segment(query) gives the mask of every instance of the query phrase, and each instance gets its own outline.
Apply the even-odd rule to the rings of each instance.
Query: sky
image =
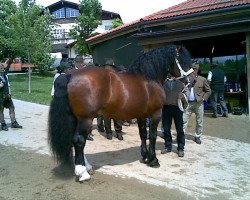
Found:
[[[107,11],[114,12],[120,14],[121,17],[124,23],[128,23],[159,11],[178,4],[185,1],[186,0],[99,0],[99,1],[102,5],[102,9]],[[36,0],[37,4],[44,6],[47,6],[56,2],[60,0]],[[79,0],[67,0],[72,2],[79,3]],[[17,3],[21,0],[15,0]]]

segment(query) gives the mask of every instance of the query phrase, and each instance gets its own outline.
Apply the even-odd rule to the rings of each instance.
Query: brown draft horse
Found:
[[[75,150],[75,173],[81,181],[89,179],[90,177],[85,168],[84,153],[84,149],[88,133],[90,133],[93,120],[98,114],[102,114],[113,119],[130,119],[137,118],[141,142],[141,149],[142,161],[152,167],[159,167],[159,163],[156,157],[155,148],[157,133],[157,127],[161,117],[161,112],[165,99],[165,94],[162,85],[166,77],[169,72],[176,77],[183,75],[191,68],[191,59],[189,54],[185,47],[181,46],[170,45],[155,49],[141,55],[135,60],[127,72],[116,72],[113,70],[97,67],[87,67],[83,69],[75,71],[70,74],[58,77],[55,83],[55,93],[54,98],[51,103],[49,114],[48,133],[49,143],[54,156],[59,162],[63,163],[72,162],[72,142]],[[148,148],[146,142],[147,138],[146,121],[146,117],[150,117],[149,136],[149,143]]]

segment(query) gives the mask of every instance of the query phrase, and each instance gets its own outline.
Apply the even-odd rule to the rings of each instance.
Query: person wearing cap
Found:
[[[198,76],[199,68],[199,64],[195,62],[192,66],[193,70],[194,70],[192,74],[194,81],[188,86],[189,92],[188,101],[189,103],[187,109],[184,111],[183,116],[183,129],[186,134],[186,130],[188,123],[188,122],[193,112],[194,113],[195,113],[196,124],[195,131],[195,137],[194,141],[198,144],[201,144],[201,138],[200,140],[203,130],[203,129],[204,107],[203,102],[208,100],[208,99],[211,94],[211,89],[207,80],[203,77],[199,75]]]
[[[22,128],[22,127],[17,121],[15,117],[15,108],[11,97],[10,86],[7,74],[9,68],[8,66],[6,71],[4,67],[1,63],[0,65],[0,118],[1,126],[2,130],[8,131],[8,127],[5,121],[4,116],[4,108],[8,108],[11,121],[11,128]]]
[[[227,80],[224,72],[219,68],[218,64],[214,63],[212,63],[211,66],[211,70],[209,71],[207,79],[210,85],[212,92],[210,99],[212,107],[213,113],[212,117],[215,118],[219,117],[218,116],[217,107],[217,102],[219,102],[223,112],[223,117],[228,117],[228,110],[225,102],[224,99],[225,84]]]
[[[87,66],[84,64],[84,62],[83,57],[81,55],[77,55],[74,60],[74,63],[75,69],[79,70],[77,69],[81,69]],[[94,140],[92,136],[93,136],[92,132],[88,134],[87,140],[93,141]]]
[[[72,67],[70,63],[66,62],[62,62],[57,68],[57,72],[54,77],[51,91],[51,95],[53,98],[55,90],[54,85],[55,81],[61,74],[65,74],[70,72],[72,69]]]
[[[166,94],[166,101],[164,107],[163,105],[162,114],[162,122],[163,136],[165,141],[164,146],[165,146],[163,150],[162,149],[161,154],[165,154],[171,152],[172,150],[172,137],[171,130],[172,120],[174,119],[177,135],[177,144],[178,156],[180,157],[184,157],[185,135],[183,129],[183,111],[178,105],[179,100],[182,95],[188,96],[188,91],[184,84],[184,83],[179,80],[176,79],[169,74],[166,80],[163,85],[164,90]]]
[[[117,120],[109,118],[110,117],[103,116],[104,121],[104,125],[106,134],[108,140],[112,140],[113,134],[111,126],[112,119],[113,121],[114,127],[116,135],[115,135],[118,140],[123,140],[122,131],[122,120]],[[118,72],[118,69],[114,62],[115,61],[111,58],[108,58],[103,66],[105,68],[112,71],[117,72]],[[100,124],[97,125],[100,126]]]
[[[87,66],[85,64],[84,66],[84,61],[82,57],[83,56],[77,55],[74,60],[75,68],[77,69],[81,69],[85,67]]]

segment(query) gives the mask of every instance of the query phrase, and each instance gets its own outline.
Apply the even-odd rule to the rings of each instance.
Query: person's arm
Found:
[[[0,89],[4,86],[3,82],[4,81],[0,80]]]
[[[8,74],[10,67],[13,62],[13,58],[9,58],[7,64],[6,68],[5,69],[5,74]]]
[[[210,84],[212,79],[212,75],[213,75],[211,71],[208,72],[207,80],[210,86]]]
[[[204,80],[204,84],[203,89],[205,93],[204,92],[203,100],[207,101],[209,97],[211,94],[211,89],[209,83],[205,78]]]

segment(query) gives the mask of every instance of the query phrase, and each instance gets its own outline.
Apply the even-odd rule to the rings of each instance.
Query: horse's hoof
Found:
[[[79,176],[76,176],[75,178],[75,182],[79,182]]]
[[[148,163],[148,159],[146,158],[142,158],[140,161],[140,163],[147,164]]]
[[[154,160],[153,160],[147,163],[147,166],[154,168],[159,168],[160,166],[159,161],[158,163],[158,159]]]
[[[148,164],[149,167],[155,168],[159,168],[160,166],[159,162],[158,164]]]
[[[75,174],[77,178],[78,176],[79,182],[81,182],[85,181],[90,180],[90,176],[86,169],[86,167],[81,165],[76,165],[75,168]]]
[[[107,134],[107,138],[108,140],[112,140],[112,132],[111,134]]]
[[[82,183],[86,181],[89,181],[91,178],[89,174],[87,173],[83,174],[83,175],[79,177],[79,182]]]
[[[95,170],[91,168],[91,169],[88,170],[89,175],[93,175],[95,172]]]

